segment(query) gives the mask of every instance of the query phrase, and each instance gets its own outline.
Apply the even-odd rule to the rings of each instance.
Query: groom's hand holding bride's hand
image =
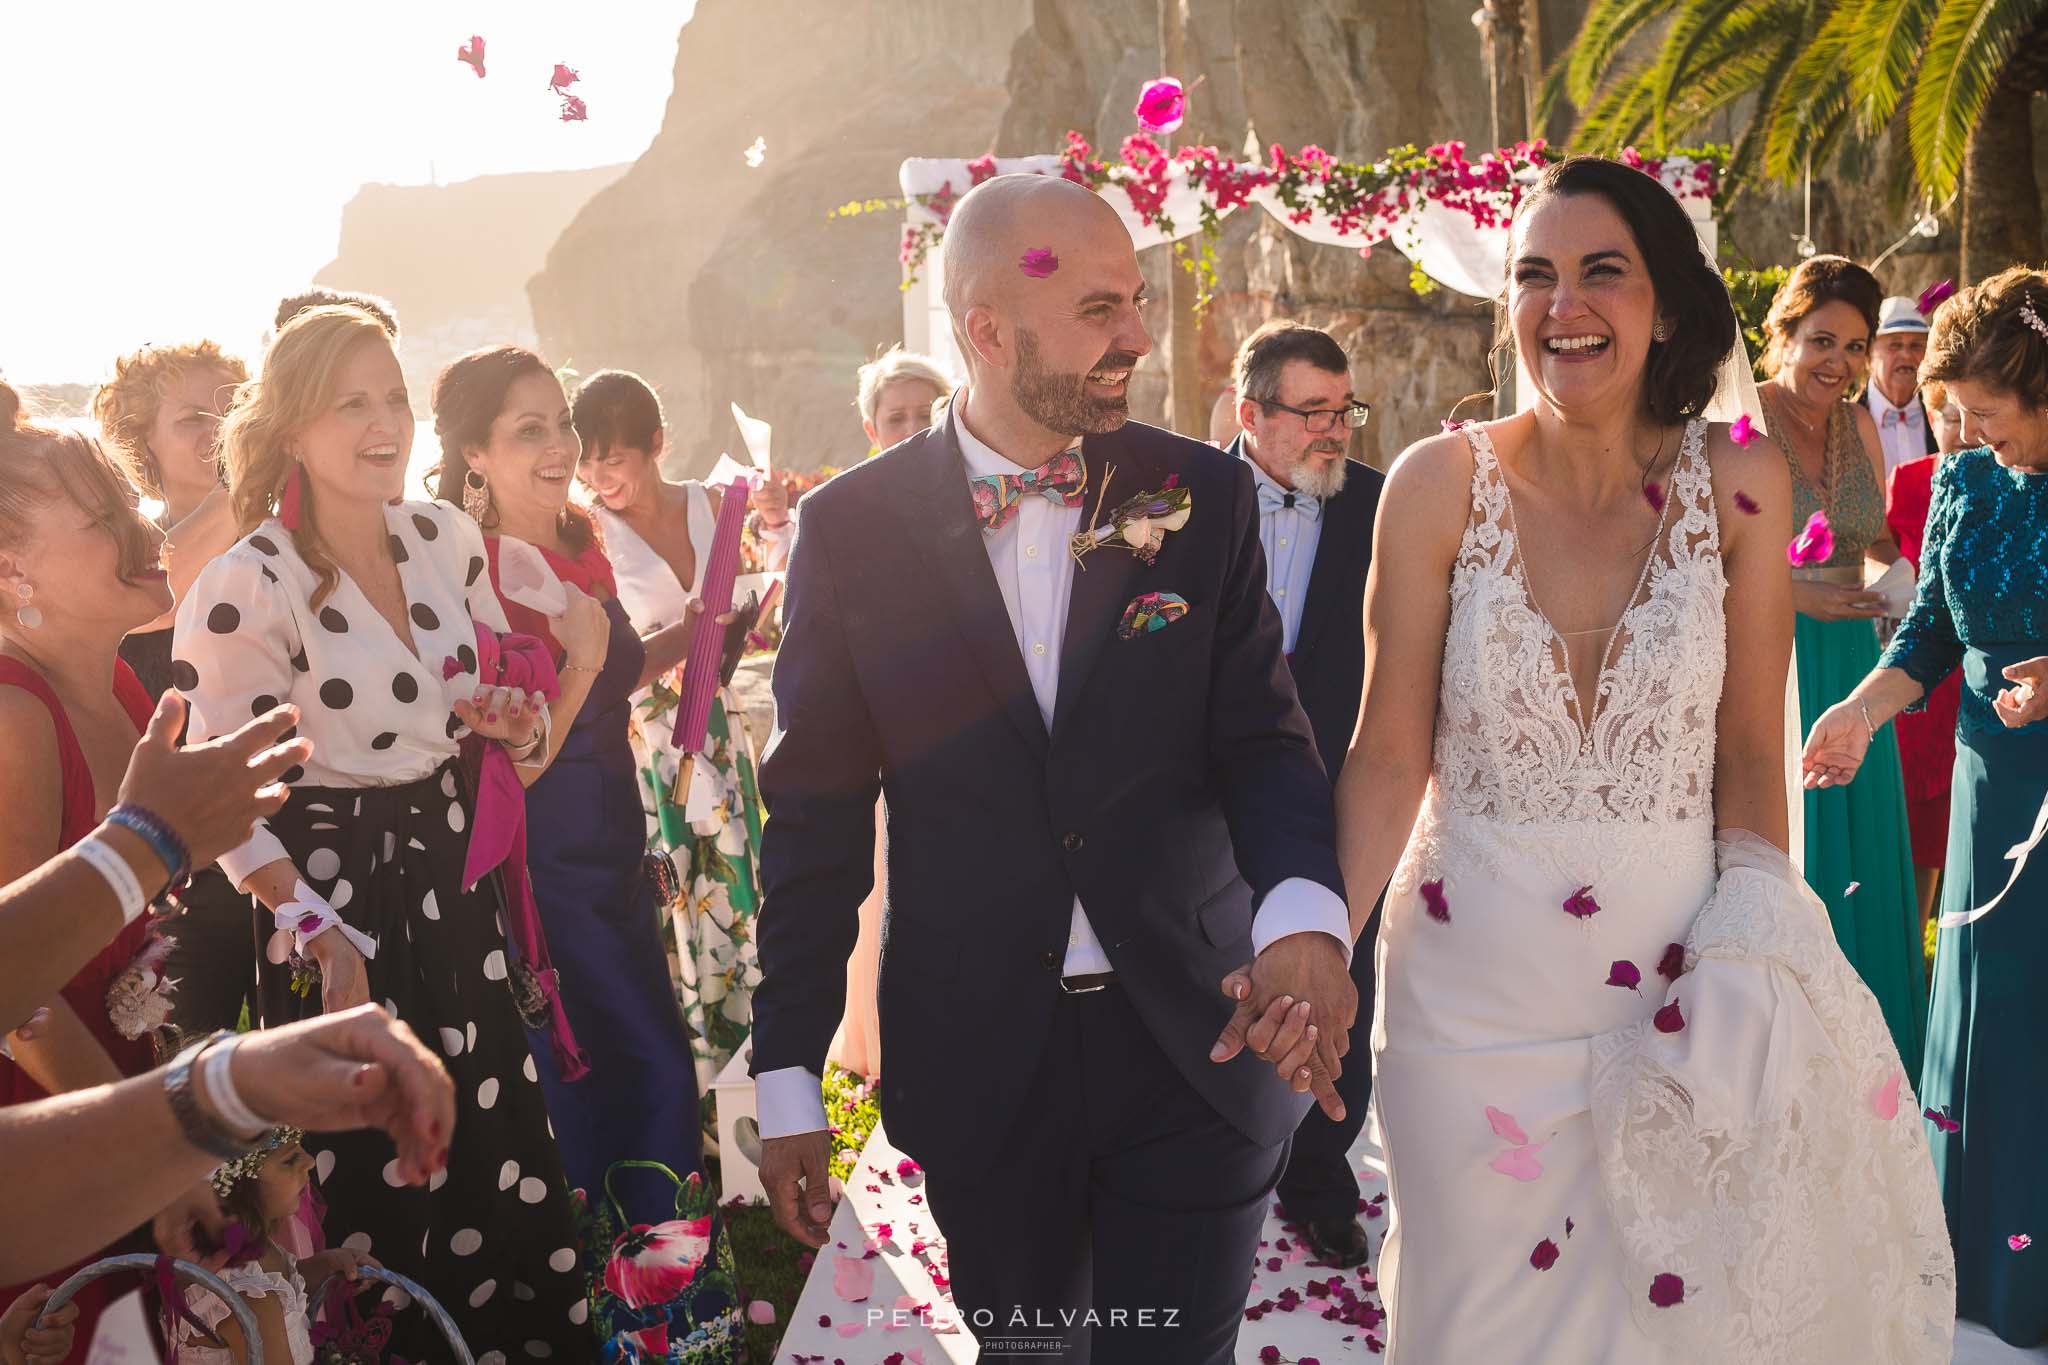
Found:
[[[782,1137],[763,1138],[759,1171],[776,1224],[797,1240],[814,1249],[825,1245],[833,1215],[830,1169],[831,1150],[828,1130],[816,1130]]]
[[[1313,931],[1291,934],[1274,941],[1253,962],[1230,973],[1220,985],[1224,994],[1239,1003],[1210,1054],[1212,1062],[1227,1062],[1247,1045],[1261,1058],[1274,1064],[1280,1077],[1297,1091],[1312,1090],[1321,1108],[1333,1120],[1342,1120],[1346,1109],[1335,1089],[1357,1010],[1357,992],[1340,946],[1329,934]]]

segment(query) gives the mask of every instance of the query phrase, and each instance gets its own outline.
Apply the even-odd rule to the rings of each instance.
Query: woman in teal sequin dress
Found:
[[[2042,1160],[2042,1133],[2048,1130],[2048,1017],[2039,1006],[2042,981],[2048,977],[2048,845],[2025,850],[2048,817],[2048,540],[2048,273],[2017,268],[1957,296],[1936,315],[1924,376],[1945,381],[1964,410],[1965,439],[1981,446],[1947,458],[1936,473],[1916,602],[1880,664],[1847,699],[1822,716],[1806,746],[1807,780],[1832,785],[1855,774],[1869,731],[1922,699],[1959,666],[1963,677],[1947,861],[1921,1099],[1933,1115],[1928,1125],[1958,1267],[1958,1315],[1982,1322],[2015,1347],[2048,1343],[2048,1167]]]
[[[1839,256],[1816,256],[1803,263],[1776,296],[1765,328],[1770,339],[1763,361],[1773,378],[1759,387],[1770,435],[1784,452],[1793,476],[1794,526],[1823,511],[1833,534],[1834,552],[1820,564],[1794,568],[1795,656],[1802,726],[1809,731],[1822,711],[1845,696],[1878,661],[1875,618],[1883,614],[1882,597],[1863,591],[1863,565],[1867,549],[1890,550],[1882,489],[1883,455],[1874,421],[1862,404],[1846,401],[1847,388],[1863,371],[1882,293],[1869,271]],[[1842,951],[1876,997],[1908,1071],[1916,1071],[1922,1054],[1927,1003],[1925,963],[1901,767],[1895,735],[1887,730],[1872,745],[1860,780],[1848,790],[1808,790],[1804,800],[1804,876],[1828,909]]]

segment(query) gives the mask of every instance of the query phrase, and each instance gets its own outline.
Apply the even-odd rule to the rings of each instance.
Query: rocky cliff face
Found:
[[[576,210],[628,168],[613,166],[585,170],[487,176],[444,186],[365,185],[344,209],[337,257],[314,278],[332,288],[373,292],[391,300],[399,313],[402,331],[401,359],[411,391],[423,410],[435,374],[448,360],[477,347],[504,342],[532,345],[537,338],[524,287]]]
[[[1010,47],[1031,21],[1028,0],[702,0],[680,37],[673,94],[662,133],[627,175],[591,201],[561,235],[529,290],[543,348],[587,373],[602,366],[630,367],[654,382],[663,394],[680,472],[704,473],[721,450],[741,450],[727,406],[732,401],[774,424],[776,458],[793,469],[845,464],[866,450],[853,402],[855,367],[902,334],[896,253],[902,219],[893,212],[828,220],[836,204],[897,193],[897,167],[907,155],[978,156],[991,147],[1006,100],[1003,84]],[[750,169],[742,153],[758,136],[766,140],[766,162]]]

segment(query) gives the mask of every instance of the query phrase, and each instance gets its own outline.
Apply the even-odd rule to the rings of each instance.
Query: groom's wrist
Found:
[[[1256,956],[1277,940],[1293,934],[1307,932],[1327,932],[1336,942],[1349,966],[1353,950],[1348,907],[1344,899],[1320,883],[1304,878],[1292,878],[1278,884],[1268,893],[1254,917],[1251,933],[1252,945]]]
[[[768,1071],[756,1077],[756,1119],[763,1139],[784,1137],[828,1129],[830,1125],[824,1108],[821,1081],[817,1074],[799,1065]]]

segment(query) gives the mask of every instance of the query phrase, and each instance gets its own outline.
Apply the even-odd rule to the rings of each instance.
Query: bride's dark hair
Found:
[[[1661,316],[1671,321],[1670,339],[1651,343],[1645,370],[1645,402],[1657,422],[1670,427],[1702,412],[1715,394],[1720,366],[1739,336],[1737,318],[1722,277],[1702,251],[1699,237],[1687,212],[1661,181],[1620,162],[1594,156],[1578,156],[1550,165],[1514,212],[1520,220],[1550,196],[1590,194],[1604,198],[1626,222],[1648,268]]]

